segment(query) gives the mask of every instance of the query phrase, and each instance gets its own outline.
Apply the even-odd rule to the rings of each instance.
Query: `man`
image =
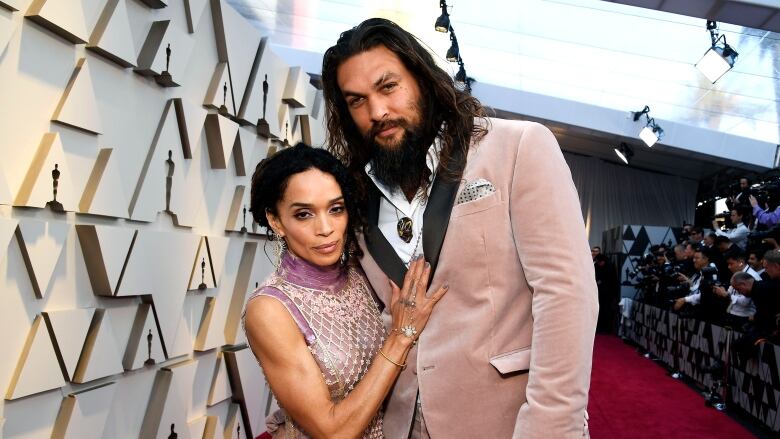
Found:
[[[729,298],[730,302],[727,308],[727,322],[736,328],[740,328],[756,313],[756,308],[750,297],[745,296],[737,291],[730,285],[727,291],[723,286],[713,287],[713,292],[717,295],[724,298]],[[761,280],[760,275],[751,268],[746,262],[744,253],[738,252],[728,253],[726,258],[728,267],[731,273],[746,273],[750,275],[757,281]]]
[[[703,229],[697,226],[692,228],[689,237],[689,242],[690,242],[698,246],[702,244],[704,238]]]
[[[597,256],[601,255],[601,249],[599,246],[595,246],[591,248],[591,256],[595,263]]]
[[[740,178],[738,188],[739,186],[738,192],[734,195],[726,200],[727,207],[731,210],[735,208],[740,205],[748,205],[749,199],[752,195],[752,190],[750,186],[750,182],[748,178],[742,177],[744,178]]]
[[[767,264],[775,267],[769,269],[774,275],[768,280],[757,281],[754,277],[743,273],[736,273],[732,279],[732,286],[741,294],[752,299],[755,303],[756,309],[751,328],[746,331],[746,338],[752,344],[769,338],[776,342],[780,337],[778,321],[780,317],[780,251],[772,251],[773,257],[777,262]]]
[[[763,224],[768,226],[772,226],[780,223],[780,205],[770,212],[766,210],[760,206],[758,201],[752,194],[749,198],[752,209],[753,216],[754,216],[759,224]]]
[[[748,207],[740,205],[730,210],[730,219],[735,228],[725,231],[721,230],[717,220],[713,219],[712,224],[714,232],[717,236],[721,236],[728,237],[732,243],[744,250],[746,249],[747,245],[748,235],[750,231],[747,226],[750,221],[750,213]]]
[[[713,232],[711,232],[705,236],[702,241],[703,246],[707,247],[708,248],[713,248],[714,246],[715,240],[718,236]]]
[[[715,294],[713,290],[714,283],[718,281],[717,268],[711,261],[713,259],[712,250],[703,248],[696,251],[694,255],[693,261],[696,273],[690,278],[682,274],[678,275],[678,279],[682,282],[688,284],[690,290],[690,294],[676,300],[673,307],[678,312],[686,303],[696,307],[697,315],[706,320],[711,321],[719,321],[723,316],[729,301],[722,297]],[[709,269],[705,273],[705,268]]]
[[[710,262],[714,263],[718,270],[721,279],[726,280],[731,277],[731,273],[727,266],[726,255],[733,253],[737,253],[742,251],[742,249],[734,244],[727,236],[716,236],[714,243],[714,248],[711,254]]]
[[[769,275],[765,275],[765,270],[763,266],[763,261],[765,250],[763,249],[753,249],[749,251],[748,264],[761,278],[763,280],[767,280]]]
[[[591,249],[593,255],[594,249],[598,249],[597,253],[594,257],[594,265],[596,282],[598,289],[599,312],[596,331],[599,333],[614,333],[614,328],[615,318],[618,313],[618,305],[620,297],[620,291],[618,275],[614,265],[606,255],[602,254],[599,247],[595,247]]]
[[[370,19],[348,31],[324,54],[322,80],[328,119],[330,148],[346,163],[366,198],[362,265],[379,298],[387,307],[391,297],[391,282],[401,285],[408,261],[421,253],[432,267],[432,288],[448,282],[451,290],[437,306],[385,405],[385,436],[392,439],[478,437],[582,437],[586,429],[586,410],[593,341],[598,309],[597,290],[578,198],[567,166],[551,132],[539,124],[486,118],[480,102],[455,87],[452,79],[412,35],[386,19]]]
[[[678,271],[688,276],[692,275],[694,272],[693,259],[693,255],[695,252],[693,245],[689,243],[683,244],[679,244],[674,247],[675,263]]]

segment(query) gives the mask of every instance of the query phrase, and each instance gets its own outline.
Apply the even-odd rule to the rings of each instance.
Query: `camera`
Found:
[[[775,210],[780,202],[780,181],[774,179],[773,181],[767,182],[758,187],[754,194],[755,197],[761,207],[768,206],[768,210]]]
[[[700,290],[704,291],[709,290],[714,286],[723,286],[718,280],[718,270],[716,267],[708,266],[700,269],[701,275]]]

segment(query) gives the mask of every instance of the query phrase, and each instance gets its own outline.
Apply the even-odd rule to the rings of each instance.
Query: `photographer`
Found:
[[[750,297],[745,296],[735,289],[731,284],[727,290],[721,286],[713,287],[713,293],[721,297],[730,299],[730,303],[727,308],[726,323],[739,330],[756,312],[756,308]],[[761,280],[761,276],[746,263],[744,252],[734,252],[727,255],[727,261],[729,270],[735,275],[738,273],[745,273],[751,276],[757,281]]]
[[[760,206],[758,201],[755,197],[751,195],[749,199],[752,209],[753,216],[754,216],[759,224],[763,224],[768,226],[772,226],[780,223],[780,205],[771,212],[767,212],[765,209]]]
[[[687,285],[691,294],[676,300],[674,307],[675,310],[679,310],[685,303],[689,303],[693,305],[698,305],[701,297],[700,286],[703,277],[702,270],[707,267],[717,270],[716,266],[710,262],[711,258],[711,251],[707,249],[699,249],[694,252],[693,262],[696,273],[690,278],[681,273],[677,276],[679,281]]]
[[[689,236],[689,242],[698,245],[702,245],[704,238],[703,228],[696,226],[691,229]]]
[[[705,236],[702,241],[702,244],[704,247],[712,249],[714,247],[715,239],[717,236],[715,233],[711,232],[709,234],[705,235]]]
[[[687,245],[679,244],[674,247],[674,263],[676,266],[676,271],[685,274],[686,276],[690,276],[695,272],[692,259],[695,252],[693,245],[689,243]]]
[[[766,250],[762,248],[753,248],[748,253],[748,264],[761,278],[761,280],[765,280],[769,279],[769,275],[765,274],[765,270],[763,266],[764,255]]]
[[[599,306],[599,312],[596,331],[600,333],[613,333],[615,320],[618,313],[618,303],[620,299],[620,288],[617,273],[614,265],[607,256],[601,253],[598,247],[594,247],[592,251],[594,263],[594,269],[598,288]],[[594,249],[598,249],[599,251],[595,253]]]
[[[717,220],[718,216],[712,220],[712,224],[714,231],[717,236],[724,236],[729,238],[731,242],[738,246],[743,250],[747,247],[748,235],[750,231],[748,227],[751,219],[749,209],[745,206],[740,205],[732,209],[730,215],[731,222],[734,224],[734,228],[727,231],[721,231]]]
[[[736,273],[731,281],[733,288],[743,295],[752,299],[756,307],[756,311],[750,324],[746,327],[745,335],[750,344],[758,344],[768,338],[775,342],[779,341],[778,326],[778,316],[780,316],[780,273],[776,273],[776,278],[765,281],[757,281],[751,276],[746,273]],[[775,255],[780,259],[780,253]]]
[[[718,269],[712,262],[712,251],[705,249],[700,249],[695,252],[693,260],[697,273],[690,278],[682,274],[677,275],[680,281],[688,284],[690,294],[684,297],[675,300],[673,307],[674,311],[679,311],[687,304],[695,307],[697,315],[704,320],[712,322],[719,322],[725,316],[725,312],[730,300],[714,293],[712,288],[718,285]]]
[[[744,178],[740,178],[737,188],[734,189],[734,195],[730,197],[726,200],[727,207],[731,210],[735,209],[740,205],[746,205],[749,203],[749,199],[752,195],[752,190],[750,187],[750,182],[748,178],[742,177]]]

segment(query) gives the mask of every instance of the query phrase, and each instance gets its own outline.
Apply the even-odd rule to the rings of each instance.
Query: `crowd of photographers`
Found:
[[[643,301],[659,306],[672,309],[682,314],[732,328],[745,334],[742,350],[749,350],[767,340],[780,345],[780,227],[780,207],[767,205],[766,196],[751,189],[748,181],[742,178],[738,192],[727,201],[730,212],[715,216],[712,225],[714,232],[705,234],[703,228],[684,225],[681,244],[671,247],[660,245],[652,246],[650,254],[638,262],[637,270],[632,273]]]

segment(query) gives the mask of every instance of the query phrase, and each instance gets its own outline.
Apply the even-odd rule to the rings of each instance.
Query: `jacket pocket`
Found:
[[[499,204],[501,200],[498,190],[496,192],[479,199],[455,205],[452,210],[451,214],[451,218],[453,218],[480,212],[491,208]]]
[[[490,358],[489,362],[499,373],[504,374],[520,371],[524,371],[530,368],[531,353],[530,346],[522,348],[497,355]]]

